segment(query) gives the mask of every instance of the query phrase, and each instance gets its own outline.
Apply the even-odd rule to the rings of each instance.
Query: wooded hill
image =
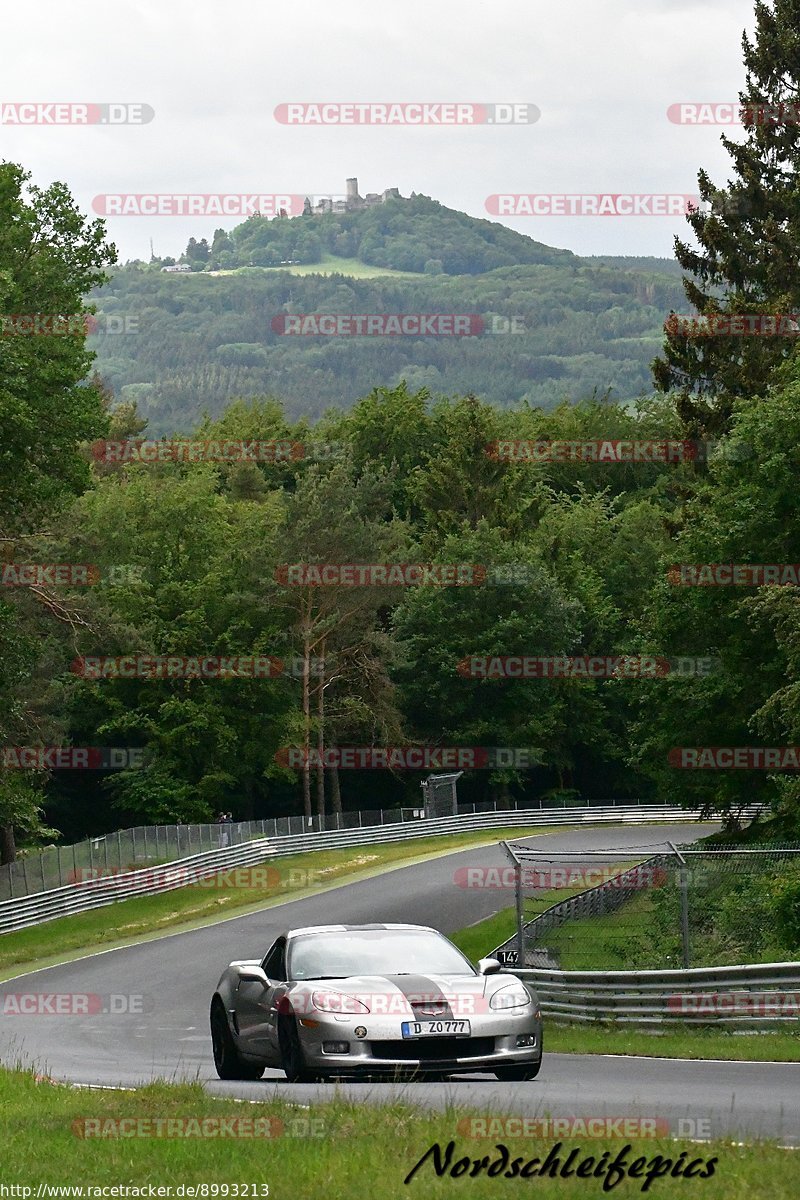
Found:
[[[354,213],[281,219],[251,218],[229,234],[219,229],[211,247],[189,246],[192,274],[162,273],[163,261],[127,264],[97,295],[98,328],[89,345],[98,352],[97,369],[122,401],[136,400],[153,434],[189,430],[207,412],[217,416],[232,397],[274,395],[285,404],[288,415],[317,417],[332,405],[347,408],[376,386],[426,388],[434,395],[475,394],[502,407],[527,402],[544,407],[607,392],[623,402],[650,390],[649,365],[663,343],[663,323],[671,308],[684,311],[680,281],[667,259],[585,259],[544,245],[499,224],[454,212],[422,196]],[[484,330],[476,336],[290,336],[280,331],[280,316],[300,313],[452,313],[481,315]],[[299,259],[301,265],[287,270],[268,263]]]

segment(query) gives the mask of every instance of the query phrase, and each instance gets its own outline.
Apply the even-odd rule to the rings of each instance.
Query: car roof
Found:
[[[288,938],[334,932],[355,932],[400,930],[420,932],[439,932],[430,927],[403,923],[370,923],[368,924],[336,924],[313,926],[287,930],[284,936]]]

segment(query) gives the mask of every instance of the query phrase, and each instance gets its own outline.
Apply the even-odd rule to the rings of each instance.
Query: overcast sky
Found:
[[[728,159],[719,143],[720,128],[672,125],[665,114],[669,105],[684,101],[734,101],[743,83],[741,33],[753,25],[752,0],[510,0],[494,5],[476,0],[408,0],[394,4],[357,0],[307,0],[283,4],[194,0],[119,0],[104,6],[82,0],[40,0],[33,6],[5,4],[2,17],[2,101],[137,102],[152,105],[156,118],[141,127],[0,127],[0,157],[24,164],[39,185],[63,179],[86,211],[96,195],[111,193],[343,192],[345,176],[358,176],[361,193],[397,186],[403,195],[419,191],[475,216],[486,217],[485,199],[492,193],[693,193],[701,164],[721,184],[728,176]],[[273,116],[276,105],[294,101],[395,101],[530,102],[542,109],[539,123],[509,127],[303,127],[280,125]],[[669,217],[583,217],[506,218],[503,222],[543,242],[583,254],[671,254],[673,237],[686,223]],[[170,217],[110,217],[109,230],[123,258],[148,257],[151,236],[158,255],[180,254],[190,236],[210,236],[216,226],[234,227],[235,219]]]

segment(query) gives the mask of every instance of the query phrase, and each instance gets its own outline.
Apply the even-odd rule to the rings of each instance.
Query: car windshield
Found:
[[[434,974],[473,976],[477,973],[469,962],[450,942],[435,932],[403,930],[352,930],[298,936],[290,941],[289,976],[292,980],[344,978],[359,975]]]

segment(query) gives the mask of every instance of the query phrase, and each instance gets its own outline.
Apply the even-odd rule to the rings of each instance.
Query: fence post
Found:
[[[118,856],[118,864],[117,864],[121,872],[122,864],[122,858],[121,835],[121,831],[117,830]]]
[[[515,874],[515,891],[516,913],[517,935],[517,959],[518,963],[521,967],[525,967],[526,963],[524,945],[523,910],[522,883],[522,864],[517,860]]]
[[[680,894],[681,914],[681,927],[683,962],[684,969],[690,969],[689,917],[688,908],[688,875],[686,861],[671,841],[668,843],[679,860],[678,877]]]

